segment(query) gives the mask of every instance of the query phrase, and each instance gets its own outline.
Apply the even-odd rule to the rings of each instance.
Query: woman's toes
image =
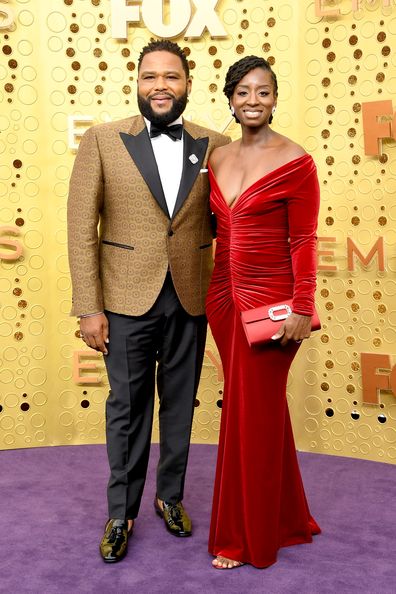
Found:
[[[216,568],[221,569],[230,569],[238,567],[239,567],[244,564],[241,562],[226,558],[219,556],[212,561],[212,565]]]

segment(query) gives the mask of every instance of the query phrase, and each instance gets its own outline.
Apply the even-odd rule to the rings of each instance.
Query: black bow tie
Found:
[[[176,124],[169,126],[159,126],[153,123],[152,122],[150,129],[150,137],[153,138],[158,136],[162,134],[168,135],[173,141],[179,140],[182,138],[182,134],[183,128],[182,124]]]

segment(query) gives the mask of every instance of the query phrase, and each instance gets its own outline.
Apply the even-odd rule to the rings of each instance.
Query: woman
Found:
[[[209,552],[215,556],[213,566],[219,569],[230,569],[248,563],[258,567],[267,567],[276,561],[277,551],[282,546],[311,542],[313,535],[321,531],[310,515],[299,470],[286,399],[286,382],[289,368],[302,340],[309,337],[314,304],[316,231],[319,200],[318,180],[313,160],[300,146],[269,128],[277,103],[277,80],[268,63],[260,57],[248,56],[233,64],[227,73],[224,91],[235,119],[241,124],[242,138],[215,150],[210,158],[211,206],[217,218],[217,242],[214,272],[207,300],[207,315],[224,366],[225,386],[209,545]],[[249,348],[241,323],[241,311],[293,298],[293,312],[285,321],[269,346]]]

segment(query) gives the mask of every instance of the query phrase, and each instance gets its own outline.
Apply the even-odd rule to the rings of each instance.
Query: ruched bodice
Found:
[[[216,298],[229,294],[230,289],[235,306],[241,311],[263,304],[294,296],[293,308],[297,313],[311,314],[313,310],[316,266],[314,254],[316,225],[318,206],[318,190],[315,164],[309,155],[304,155],[280,167],[261,178],[246,190],[229,206],[224,198],[211,169],[209,173],[211,186],[211,207],[217,218],[217,241],[215,267],[212,284],[216,289]]]

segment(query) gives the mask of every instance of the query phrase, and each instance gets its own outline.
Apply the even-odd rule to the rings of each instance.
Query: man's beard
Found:
[[[150,100],[146,100],[138,92],[137,97],[138,106],[142,115],[152,123],[161,126],[166,126],[176,120],[184,111],[187,104],[188,96],[187,91],[178,99],[172,97],[172,105],[169,111],[165,113],[159,114],[152,109]]]

